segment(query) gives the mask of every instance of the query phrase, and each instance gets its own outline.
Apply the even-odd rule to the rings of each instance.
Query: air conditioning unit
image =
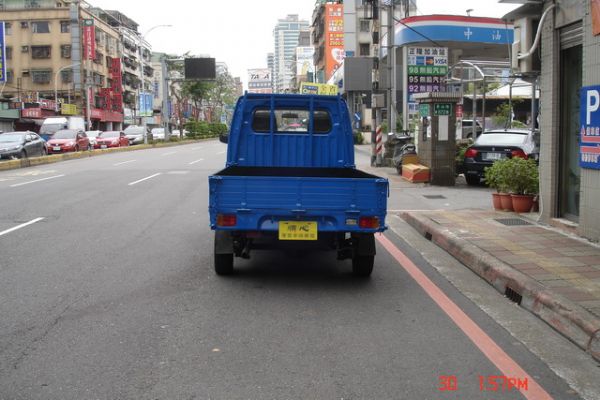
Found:
[[[512,46],[511,59],[511,66],[514,72],[519,73],[528,73],[533,71],[533,57],[528,57],[523,59],[519,59],[519,56],[528,52],[532,46],[535,32],[533,30],[533,21],[531,17],[524,17],[514,21],[514,41]]]
[[[21,21],[21,27],[22,29],[26,29],[30,26],[29,25],[28,21]]]

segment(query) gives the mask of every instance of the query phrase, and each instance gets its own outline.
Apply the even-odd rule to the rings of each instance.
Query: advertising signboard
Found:
[[[308,72],[314,72],[313,61],[315,51],[315,47],[296,47],[296,73],[298,76],[307,77]]]
[[[338,95],[338,86],[336,85],[325,84],[315,83],[302,82],[300,86],[300,93],[303,94],[331,95]]]
[[[6,82],[6,70],[5,43],[5,24],[4,22],[0,22],[0,65],[0,82]]]
[[[582,168],[595,169],[600,169],[600,86],[590,86],[581,88],[581,101],[580,122],[581,126],[580,135],[580,165]]]
[[[416,93],[433,92],[445,92],[447,89],[446,80],[446,76],[448,72],[448,49],[440,47],[409,47],[406,71],[408,79],[407,101],[409,105],[409,113],[414,114],[419,111],[415,104],[413,107],[412,95]]]
[[[344,59],[345,55],[344,46],[343,4],[325,4],[326,11],[325,20],[325,81],[328,81],[339,67]]]
[[[272,88],[271,73],[270,69],[266,68],[259,68],[255,69],[248,69],[248,91],[252,93],[272,93]]]
[[[149,117],[153,116],[152,98],[153,98],[151,93],[140,93],[139,99],[138,112],[138,116],[145,117]]]
[[[83,40],[84,60],[94,60],[96,51],[95,46],[96,45],[94,19],[83,19]]]

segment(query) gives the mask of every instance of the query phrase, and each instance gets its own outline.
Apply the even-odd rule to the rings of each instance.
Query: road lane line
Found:
[[[402,252],[387,238],[383,235],[376,235],[377,240],[421,287],[426,293],[446,314],[496,367],[507,377],[526,379],[528,383],[528,389],[519,392],[526,398],[533,400],[549,400],[553,398],[528,374],[465,313]]]
[[[40,217],[20,225],[1,232],[0,231],[0,236],[2,236],[15,231],[17,230],[36,223],[44,219],[43,217]]]
[[[118,166],[134,162],[138,161],[136,160],[130,160],[128,161],[121,162],[114,164],[112,165],[114,166]]]
[[[161,175],[161,173],[156,173],[156,174],[149,176],[145,178],[141,179],[140,180],[129,183],[128,185],[131,186],[136,184],[153,178],[157,176]]]
[[[189,163],[189,165],[193,165],[199,162],[204,161],[204,159],[199,159],[195,161]]]
[[[60,178],[66,176],[63,174],[55,176],[39,179],[35,180],[21,183],[12,185],[9,187],[17,187],[35,183],[52,179]]]
[[[176,154],[175,150],[174,152],[170,152],[162,154],[162,156],[166,156],[174,154]]]

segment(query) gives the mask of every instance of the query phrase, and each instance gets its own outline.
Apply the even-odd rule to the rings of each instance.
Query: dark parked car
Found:
[[[27,131],[21,131],[17,132],[8,132],[0,134],[0,158],[22,158],[36,156],[42,156],[46,154],[46,143],[40,136],[33,132]]]
[[[91,148],[89,139],[83,130],[70,130],[58,130],[47,143],[47,149],[49,154],[54,154],[68,152],[76,152],[84,150],[90,150]]]
[[[539,131],[533,131],[525,129],[508,129],[506,130],[496,130],[483,132],[475,141],[473,145],[466,150],[463,164],[464,168],[464,173],[466,180],[469,185],[477,185],[484,176],[485,168],[492,165],[494,161],[506,158],[518,157],[538,159],[539,153]]]

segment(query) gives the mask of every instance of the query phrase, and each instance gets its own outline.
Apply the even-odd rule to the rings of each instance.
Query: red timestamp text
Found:
[[[479,387],[480,391],[500,392],[517,391],[528,391],[528,378],[519,378],[500,375],[490,375],[488,376],[479,376]],[[439,378],[439,382],[438,391],[458,391],[458,378],[454,375],[441,375]]]

